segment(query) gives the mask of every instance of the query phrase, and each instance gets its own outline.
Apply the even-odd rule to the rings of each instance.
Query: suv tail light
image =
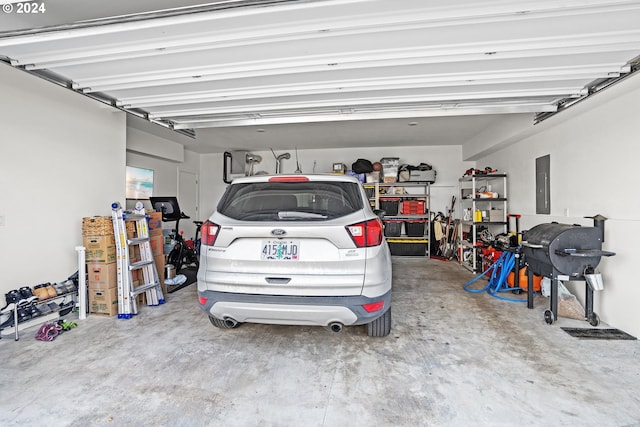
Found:
[[[201,244],[208,246],[213,246],[217,236],[220,227],[216,224],[209,221],[205,221],[201,227]]]
[[[376,218],[368,221],[354,224],[344,227],[346,228],[357,247],[371,247],[380,245],[382,243],[383,235],[383,226],[380,219]]]
[[[378,302],[369,303],[362,306],[368,313],[372,313],[373,312],[378,311],[384,308],[384,301],[376,301]]]

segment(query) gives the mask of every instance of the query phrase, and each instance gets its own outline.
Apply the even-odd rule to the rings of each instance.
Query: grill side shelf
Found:
[[[593,249],[582,249],[566,248],[561,250],[559,249],[555,251],[556,255],[563,256],[589,257],[615,256],[615,252],[605,251]]]

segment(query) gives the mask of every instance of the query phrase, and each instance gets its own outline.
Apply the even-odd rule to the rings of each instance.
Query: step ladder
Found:
[[[145,293],[147,305],[156,306],[165,302],[158,274],[150,244],[147,216],[142,202],[137,202],[134,211],[124,211],[117,201],[111,205],[116,246],[118,293],[118,318],[128,319],[138,313],[136,296]],[[141,271],[143,283],[138,286],[134,286],[133,271]],[[140,261],[131,262],[131,248],[139,247]],[[135,237],[128,237],[126,223],[135,223]]]

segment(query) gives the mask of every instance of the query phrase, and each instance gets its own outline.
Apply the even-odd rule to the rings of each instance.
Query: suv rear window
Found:
[[[346,182],[305,181],[307,182],[263,182],[234,184],[230,185],[220,201],[217,208],[218,212],[233,219],[253,221],[319,221],[332,219],[347,215],[362,209],[363,203],[361,192],[358,184]]]

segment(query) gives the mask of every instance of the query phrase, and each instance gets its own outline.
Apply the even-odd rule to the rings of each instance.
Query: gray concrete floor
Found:
[[[52,342],[36,341],[33,328],[25,331],[18,342],[6,337],[0,340],[0,425],[5,426],[360,426],[640,426],[640,342],[581,340],[571,337],[559,327],[569,325],[590,326],[586,322],[561,319],[551,327],[542,319],[549,300],[540,297],[531,311],[524,304],[504,302],[484,294],[466,293],[462,285],[474,276],[453,262],[411,258],[394,258],[393,333],[385,338],[368,338],[363,327],[346,328],[339,334],[325,328],[244,324],[236,330],[215,330],[197,306],[195,284],[167,296],[167,304],[157,307],[143,307],[139,315],[129,321],[91,316]]]

